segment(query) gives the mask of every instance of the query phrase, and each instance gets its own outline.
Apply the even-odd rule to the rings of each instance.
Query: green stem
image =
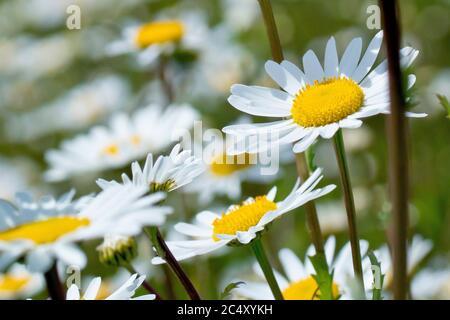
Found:
[[[158,300],[162,300],[161,296],[160,296],[154,288],[145,280],[144,280],[142,284],[142,288],[143,287],[150,293],[155,295],[157,297],[154,299]],[[132,274],[136,274],[140,275],[140,273],[136,271],[136,269],[131,265],[133,264],[129,263],[123,266]]]
[[[48,293],[52,300],[65,300],[66,298],[65,292],[60,280],[57,269],[57,264],[56,261],[48,271],[44,273],[44,277],[46,282]]]
[[[352,253],[353,266],[354,272],[360,284],[360,289],[364,290],[364,286],[359,239],[357,231],[356,220],[356,213],[353,195],[349,173],[347,161],[345,153],[345,148],[341,129],[339,129],[334,137],[334,147],[340,173],[341,182],[343,190],[345,206],[346,207],[350,241]]]
[[[380,0],[380,6],[381,8],[387,53],[390,99],[391,103],[390,110],[390,115],[387,120],[388,134],[389,185],[390,194],[390,198],[392,205],[392,221],[391,230],[392,234],[391,243],[393,267],[393,287],[394,299],[398,299],[402,300],[407,299],[408,295],[407,254],[408,204],[408,193],[409,189],[408,176],[408,152],[407,129],[405,113],[406,106],[403,88],[399,54],[401,34],[399,24],[398,10],[399,8],[397,1],[393,0]]]
[[[284,300],[283,296],[274,275],[273,270],[270,264],[260,239],[255,239],[251,242],[251,246],[259,264],[263,272],[273,294],[276,300]]]
[[[275,20],[270,0],[258,0],[264,21],[266,28],[267,34],[271,48],[272,58],[275,61],[279,63],[284,60],[283,53]],[[304,205],[308,227],[312,242],[316,250],[316,254],[324,254],[324,243],[318,217],[316,208],[313,201],[310,201]],[[305,156],[302,152],[296,155],[296,164],[298,175],[302,181],[306,181],[310,174]]]
[[[191,300],[201,300],[200,296],[192,283],[189,278],[184,271],[181,266],[175,258],[168,247],[163,238],[157,227],[151,227],[145,230],[151,241],[155,247],[158,256],[165,260],[172,270],[174,272],[185,289]]]

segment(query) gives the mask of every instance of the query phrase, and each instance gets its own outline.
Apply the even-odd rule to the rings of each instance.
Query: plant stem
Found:
[[[166,58],[166,57],[161,56],[159,60],[157,68],[157,72],[161,85],[166,97],[167,101],[169,104],[173,102],[175,98],[174,89],[170,81],[168,80],[167,75],[167,66],[168,62]]]
[[[334,147],[340,173],[341,182],[344,196],[344,200],[346,209],[352,255],[354,273],[360,283],[361,288],[364,289],[360,247],[356,223],[356,213],[348,166],[348,165],[345,153],[345,148],[341,129],[339,129],[334,137]]]
[[[183,270],[181,266],[175,258],[168,247],[163,238],[157,227],[150,227],[146,232],[156,249],[158,256],[165,260],[170,267],[176,275],[185,289],[191,300],[201,300],[200,296],[192,283],[186,274]]]
[[[271,47],[272,59],[279,63],[283,61],[283,53],[273,12],[270,0],[258,0],[263,17],[266,28],[269,41]],[[313,201],[309,201],[304,207],[305,208],[308,227],[311,236],[312,242],[315,248],[317,254],[324,256],[324,243],[315,205]],[[305,155],[299,152],[296,156],[296,166],[298,174],[302,181],[306,181],[308,178],[310,173],[308,167]]]
[[[154,288],[145,280],[144,280],[142,284],[142,288],[143,287],[150,293],[155,295],[157,297],[154,299],[158,300],[162,300],[161,296],[160,296]],[[133,264],[129,263],[123,266],[132,274],[136,274],[140,275],[140,273],[136,271],[136,269],[131,265]]]
[[[44,273],[44,277],[46,282],[48,293],[52,300],[65,300],[66,298],[63,286],[61,284],[57,269],[57,264],[56,261],[48,271]]]
[[[407,269],[407,241],[408,219],[408,157],[405,112],[405,100],[402,83],[399,52],[400,48],[400,31],[398,19],[398,5],[396,0],[380,0],[387,52],[390,99],[391,103],[390,108],[390,115],[387,120],[388,134],[388,145],[389,175],[390,197],[392,205],[392,222],[391,226],[392,236],[391,243],[393,266],[393,289],[394,299],[407,299],[408,288]]]
[[[284,300],[283,296],[277,282],[275,277],[273,271],[263,247],[261,240],[258,237],[251,242],[251,246],[259,264],[263,272],[273,294],[276,300]]]

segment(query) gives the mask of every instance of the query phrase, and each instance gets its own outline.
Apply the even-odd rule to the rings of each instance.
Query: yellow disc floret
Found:
[[[285,300],[319,300],[320,296],[320,291],[317,283],[315,279],[311,276],[296,282],[292,283],[285,289],[284,289],[282,293]],[[337,285],[334,282],[332,285],[333,298],[337,299],[339,295],[339,290]]]
[[[239,171],[249,168],[252,164],[256,163],[256,155],[252,154],[245,153],[240,155],[227,155],[226,153],[222,153],[214,158],[210,165],[210,170],[214,175],[219,176],[227,176]]]
[[[31,277],[27,276],[17,276],[5,274],[6,275],[0,276],[0,295],[4,294],[13,293],[20,291],[28,284],[31,279]]]
[[[4,231],[0,231],[0,241],[30,240],[36,244],[44,244],[51,243],[63,236],[72,232],[81,227],[88,226],[90,223],[89,219],[70,216],[63,216],[61,217],[55,217],[23,224]]]
[[[291,112],[293,120],[302,127],[318,127],[337,122],[358,111],[364,103],[364,93],[360,86],[351,79],[343,78],[331,78],[321,82],[316,81],[313,85],[308,85],[297,94],[294,100]]]
[[[234,235],[238,231],[248,231],[251,227],[256,225],[267,212],[275,210],[277,207],[275,203],[264,196],[258,196],[253,201],[245,202],[241,206],[236,206],[228,212],[222,214],[221,218],[217,218],[213,223],[213,239],[218,242],[219,238],[215,235],[223,234]]]
[[[184,33],[184,27],[182,23],[178,21],[159,21],[145,24],[139,27],[135,38],[135,42],[138,47],[143,48],[156,44],[160,44],[170,42],[174,42],[179,40],[183,37]]]

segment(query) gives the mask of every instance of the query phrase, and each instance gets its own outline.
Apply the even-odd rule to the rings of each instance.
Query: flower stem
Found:
[[[172,85],[167,76],[167,69],[168,61],[166,57],[162,56],[161,56],[158,62],[157,70],[157,74],[166,97],[168,104],[172,103],[173,102],[175,98],[174,89]]]
[[[273,294],[276,300],[284,300],[283,296],[277,282],[275,277],[273,271],[263,247],[261,240],[258,238],[251,241],[251,246],[259,264],[263,272]]]
[[[166,262],[174,272],[185,289],[191,300],[201,300],[200,296],[192,283],[180,265],[171,252],[163,238],[157,227],[151,227],[145,230],[156,249],[158,256],[165,260]]]
[[[154,288],[145,280],[144,280],[142,284],[142,288],[143,287],[150,293],[155,295],[157,297],[154,299],[158,300],[162,300],[161,296],[160,296]],[[132,274],[136,274],[140,275],[140,273],[136,271],[136,269],[131,265],[133,264],[129,263],[123,266]]]
[[[48,271],[44,273],[44,277],[46,282],[48,293],[52,300],[64,300],[66,299],[64,289],[60,281],[60,280],[57,269],[57,264],[56,261]]]
[[[380,0],[381,11],[386,43],[389,81],[389,88],[391,105],[390,108],[390,115],[387,120],[388,134],[388,143],[389,177],[390,195],[392,206],[392,222],[391,227],[392,235],[391,246],[393,259],[393,289],[394,299],[407,299],[408,290],[407,267],[407,241],[408,219],[408,167],[407,130],[405,116],[405,100],[402,83],[399,52],[400,48],[400,40],[401,36],[398,18],[398,5],[396,0]]]
[[[263,17],[266,28],[269,41],[271,47],[272,59],[279,63],[284,60],[283,53],[273,12],[270,0],[258,0]],[[315,205],[313,201],[309,201],[304,207],[305,208],[308,227],[311,237],[312,242],[318,255],[324,256],[324,243]],[[302,181],[306,181],[310,174],[305,155],[299,152],[296,156],[296,166],[298,174]]]
[[[356,223],[356,212],[348,167],[345,151],[345,148],[341,129],[339,129],[334,137],[334,147],[339,168],[342,187],[343,188],[345,207],[346,207],[349,232],[354,272],[360,283],[361,288],[364,290],[361,256],[359,240]]]

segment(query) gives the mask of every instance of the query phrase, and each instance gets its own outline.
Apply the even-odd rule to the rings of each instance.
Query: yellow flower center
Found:
[[[221,240],[216,236],[222,234],[234,235],[238,231],[248,231],[251,227],[256,225],[267,212],[275,210],[277,207],[275,203],[267,199],[266,196],[259,196],[254,199],[254,201],[246,202],[239,206],[235,206],[231,211],[222,214],[221,218],[218,218],[213,221],[213,239],[217,241]]]
[[[293,119],[296,123],[303,127],[318,127],[339,121],[356,112],[360,109],[364,101],[364,93],[360,86],[351,79],[343,78],[331,78],[320,82],[316,82],[312,85],[308,85],[297,94],[294,100],[291,112]]]
[[[320,295],[320,291],[317,283],[315,279],[311,276],[296,282],[290,284],[282,293],[285,300],[319,300]],[[336,283],[332,284],[333,297],[338,298],[339,294],[339,289]]]
[[[27,276],[17,276],[9,275],[5,274],[7,275],[0,276],[0,293],[10,293],[19,291],[23,289],[27,284],[30,281],[31,277]]]
[[[103,148],[102,153],[109,156],[114,156],[118,155],[120,150],[118,145],[114,143],[110,144]]]
[[[246,169],[256,162],[256,155],[247,153],[239,155],[229,155],[222,153],[214,158],[210,165],[210,170],[214,175],[219,176],[227,176],[239,171]]]
[[[135,42],[139,48],[145,48],[151,45],[164,43],[169,42],[174,42],[180,40],[184,34],[184,27],[182,23],[178,21],[159,21],[145,24],[139,27],[135,38]]]
[[[133,145],[138,145],[140,144],[142,139],[141,138],[139,135],[133,135],[130,140]]]
[[[81,227],[89,225],[90,223],[89,219],[70,216],[65,216],[63,217],[59,217],[49,218],[45,220],[30,222],[4,231],[0,231],[0,241],[30,240],[36,244],[44,244],[51,243],[63,236],[72,232]]]

